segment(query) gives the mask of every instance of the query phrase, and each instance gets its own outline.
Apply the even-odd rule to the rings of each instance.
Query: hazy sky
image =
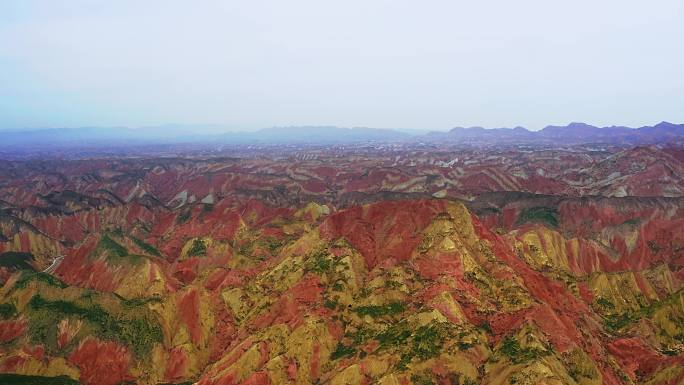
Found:
[[[0,128],[75,126],[152,125],[167,123],[214,123],[249,129],[279,125],[325,125],[441,129],[458,125],[509,126],[522,125],[535,129],[545,125],[582,121],[599,125],[622,124],[637,126],[665,120],[684,123],[684,0],[558,0],[444,1],[358,0],[130,1],[58,1],[4,0],[0,2]]]

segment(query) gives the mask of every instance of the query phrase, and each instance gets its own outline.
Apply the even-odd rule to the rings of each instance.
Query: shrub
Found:
[[[432,325],[430,326],[423,326],[418,329],[413,337],[413,341],[412,350],[413,356],[416,356],[424,360],[438,355],[442,347],[444,340],[445,339],[441,338],[436,326]]]
[[[350,346],[346,346],[341,343],[338,343],[335,350],[331,353],[330,358],[331,360],[335,360],[341,358],[348,357],[353,355],[357,352],[355,348]]]
[[[17,310],[16,307],[13,303],[9,302],[7,303],[0,304],[0,319],[7,319],[11,318],[17,314]]]
[[[436,385],[431,376],[427,373],[421,373],[419,374],[415,374],[411,375],[411,382],[415,385]]]
[[[320,274],[331,272],[334,268],[334,261],[328,257],[327,253],[325,249],[317,249],[308,254],[307,259],[307,270]]]
[[[154,256],[161,257],[161,254],[155,247],[144,241],[135,237],[131,237],[131,238],[136,245],[137,246],[142,250],[147,253]]]
[[[612,314],[607,316],[604,320],[604,325],[607,330],[611,332],[615,332],[630,324],[633,320],[632,316],[626,313],[621,314]]]
[[[524,363],[539,357],[547,354],[548,353],[540,349],[532,348],[523,348],[519,345],[518,341],[510,337],[506,337],[502,342],[499,349],[502,354],[506,355],[510,359],[512,363],[517,364]]]
[[[613,309],[615,308],[614,304],[605,298],[601,297],[599,297],[596,301],[598,305],[599,305],[606,309]]]
[[[206,255],[207,248],[205,242],[201,238],[197,238],[195,239],[194,239],[192,244],[189,250],[188,251],[188,256],[193,256]]]
[[[397,324],[390,327],[375,337],[380,343],[382,347],[396,346],[400,346],[406,342],[411,335],[411,331],[408,329],[408,325],[404,322],[402,322]]]

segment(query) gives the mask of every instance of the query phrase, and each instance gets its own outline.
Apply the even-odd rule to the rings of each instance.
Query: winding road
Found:
[[[64,256],[62,255],[58,255],[60,256],[55,257],[51,265],[43,271],[45,273],[52,274],[59,266],[64,258]]]

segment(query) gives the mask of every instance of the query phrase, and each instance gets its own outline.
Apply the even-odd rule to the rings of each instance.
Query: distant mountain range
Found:
[[[487,129],[480,127],[473,127],[467,128],[457,127],[447,132],[433,132],[428,134],[430,140],[435,140],[476,144],[534,144],[549,143],[558,144],[562,143],[569,144],[648,144],[665,143],[684,139],[684,124],[674,124],[667,122],[662,122],[655,125],[636,128],[620,126],[599,127],[577,122],[564,126],[548,126],[539,131],[531,131],[522,127],[508,128],[497,128]]]
[[[364,127],[346,128],[331,126],[272,127],[250,132],[244,131],[221,132],[221,126],[170,125],[140,128],[57,128],[34,130],[10,130],[0,131],[0,148],[96,146],[159,144],[199,143],[216,144],[321,144],[417,142],[483,145],[512,144],[660,144],[684,141],[684,124],[662,122],[652,126],[633,128],[621,126],[598,127],[582,123],[571,123],[566,126],[548,126],[538,131],[531,131],[523,127],[507,128],[457,127],[445,132],[429,132],[420,130],[368,128]]]

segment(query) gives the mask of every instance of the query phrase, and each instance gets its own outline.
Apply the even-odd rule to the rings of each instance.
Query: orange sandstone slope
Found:
[[[186,205],[175,210],[141,200],[66,214],[24,212],[3,226],[0,308],[0,372],[39,376],[47,383],[71,380],[87,385],[197,383],[204,385],[263,384],[678,384],[684,382],[684,298],[682,294],[684,219],[679,199],[632,201],[589,199],[579,200],[530,196],[486,197],[464,204],[446,199],[383,201],[341,209],[313,202],[293,207],[275,207],[258,200],[227,199]],[[41,272],[58,253],[65,256],[54,271]],[[67,196],[70,202],[90,203]]]

